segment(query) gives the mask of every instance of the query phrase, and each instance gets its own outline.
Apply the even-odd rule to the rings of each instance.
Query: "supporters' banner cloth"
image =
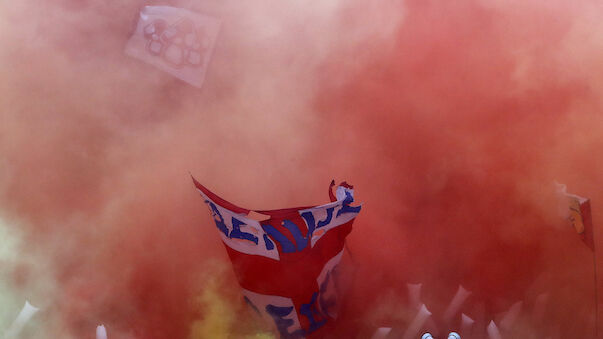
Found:
[[[126,54],[150,64],[196,87],[201,87],[204,79],[209,61],[214,47],[220,24],[217,19],[184,9],[166,6],[145,6],[141,11],[136,29],[127,43],[125,50]]]
[[[239,207],[219,197],[203,186],[193,178],[194,183],[209,209],[231,260],[238,280],[243,290],[245,301],[261,317],[273,326],[282,338],[303,338],[322,327],[328,320],[337,317],[338,290],[337,267],[343,255],[346,236],[351,232],[354,219],[360,211],[361,206],[352,206],[354,199],[354,188],[346,183],[341,183],[333,194],[334,181],[330,187],[331,204],[275,210],[254,211],[266,215],[267,219],[259,222],[247,217],[250,210]]]

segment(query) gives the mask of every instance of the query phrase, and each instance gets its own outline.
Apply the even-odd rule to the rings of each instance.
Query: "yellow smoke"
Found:
[[[217,339],[235,338],[262,339],[275,339],[274,335],[257,329],[258,324],[250,323],[246,323],[252,319],[239,317],[244,306],[240,301],[242,297],[239,290],[224,291],[225,286],[233,287],[227,275],[231,273],[229,263],[218,264],[213,262],[208,269],[204,270],[207,274],[202,280],[203,289],[195,299],[195,304],[201,313],[201,318],[192,322],[189,339],[204,339],[208,338]]]

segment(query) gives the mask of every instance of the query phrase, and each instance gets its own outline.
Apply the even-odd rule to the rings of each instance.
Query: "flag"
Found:
[[[139,59],[160,69],[192,85],[201,88],[219,29],[220,23],[217,19],[181,8],[166,6],[146,6],[141,10],[135,31],[127,43],[125,49],[125,53],[130,56]]]
[[[594,251],[594,237],[590,203],[590,199],[573,194],[567,193],[565,185],[557,184],[557,188],[564,198],[563,205],[566,209],[569,204],[569,211],[565,210],[562,215],[566,216],[576,231],[580,236],[584,242],[590,249]]]
[[[346,236],[351,232],[354,219],[361,210],[361,206],[352,206],[354,199],[354,187],[344,182],[333,193],[334,181],[329,188],[330,204],[273,210],[255,210],[255,212],[266,215],[267,219],[259,222],[247,216],[251,210],[239,207],[219,197],[203,186],[193,178],[194,183],[209,209],[219,233],[224,243],[239,283],[242,288],[245,302],[262,318],[269,323],[282,338],[303,338],[316,331],[337,316],[337,304],[340,297],[337,267],[343,255]]]

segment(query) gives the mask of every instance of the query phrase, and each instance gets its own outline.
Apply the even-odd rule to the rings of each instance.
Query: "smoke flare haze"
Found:
[[[599,1],[479,0],[448,2],[426,0],[346,1],[152,1],[112,2],[93,0],[22,1],[0,4],[0,304],[0,332],[8,328],[27,299],[40,310],[22,332],[23,338],[93,338],[97,325],[105,324],[108,338],[273,338],[273,334],[254,322],[241,300],[241,294],[215,225],[191,182],[189,172],[218,195],[248,209],[266,209],[327,203],[330,179],[352,182],[363,208],[346,243],[351,255],[346,261],[349,290],[340,317],[321,332],[327,338],[369,338],[378,327],[391,327],[401,335],[416,315],[406,284],[421,284],[421,298],[438,324],[460,285],[470,294],[445,330],[459,330],[462,312],[475,321],[472,337],[483,338],[492,319],[499,327],[506,311],[522,300],[522,310],[506,333],[514,338],[592,337],[596,321],[592,254],[570,225],[559,218],[555,181],[568,185],[568,191],[591,199],[596,246],[601,247],[603,164],[603,7]],[[221,27],[202,89],[197,89],[123,53],[142,6],[159,4],[186,8],[221,20]],[[603,273],[603,253],[597,252],[598,271]]]

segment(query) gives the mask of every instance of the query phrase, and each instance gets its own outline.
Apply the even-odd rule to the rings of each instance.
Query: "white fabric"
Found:
[[[333,208],[333,210],[330,222],[324,226],[319,228],[317,227],[312,235],[311,242],[311,247],[314,247],[317,241],[330,230],[336,227],[344,224],[355,218],[358,214],[358,212],[350,212],[342,214],[338,217],[337,214],[343,207],[343,202],[345,198],[345,195],[342,196],[339,194],[341,186],[337,189],[337,201],[327,204],[308,209],[302,210],[299,211],[300,215],[305,212],[312,212],[315,221],[318,225],[318,222],[326,219],[328,215],[328,209]],[[353,194],[353,190],[347,190],[350,192]],[[357,207],[361,205],[353,205]]]
[[[265,233],[258,221],[249,218],[244,214],[235,213],[227,209],[223,208],[209,198],[201,190],[197,190],[205,200],[212,215],[214,212],[209,205],[209,202],[213,203],[216,208],[219,212],[222,219],[230,234],[234,228],[232,223],[233,217],[245,224],[240,226],[241,231],[252,234],[257,237],[258,243],[256,244],[250,241],[228,237],[221,230],[219,233],[224,243],[231,248],[235,250],[243,253],[262,256],[278,260],[280,257],[277,249],[276,244],[272,243],[272,246],[266,243],[264,237]],[[214,215],[215,220],[220,216]]]
[[[253,306],[257,308],[259,315],[269,326],[273,327],[273,333],[279,333],[276,329],[274,320],[266,311],[266,306],[271,305],[278,307],[291,307],[291,313],[290,313],[282,319],[291,319],[294,322],[286,329],[291,333],[301,329],[298,315],[293,303],[292,299],[280,296],[266,295],[257,293],[244,289],[242,289],[243,294]]]
[[[333,298],[337,301],[337,288],[332,274],[340,262],[344,252],[344,249],[336,255],[327,262],[323,268],[317,279],[317,283],[319,287],[320,293],[320,298]],[[330,310],[320,309],[324,314],[328,315],[333,318],[337,318],[337,310]],[[328,275],[330,276],[327,282],[326,280]],[[322,305],[319,301],[318,306]]]

